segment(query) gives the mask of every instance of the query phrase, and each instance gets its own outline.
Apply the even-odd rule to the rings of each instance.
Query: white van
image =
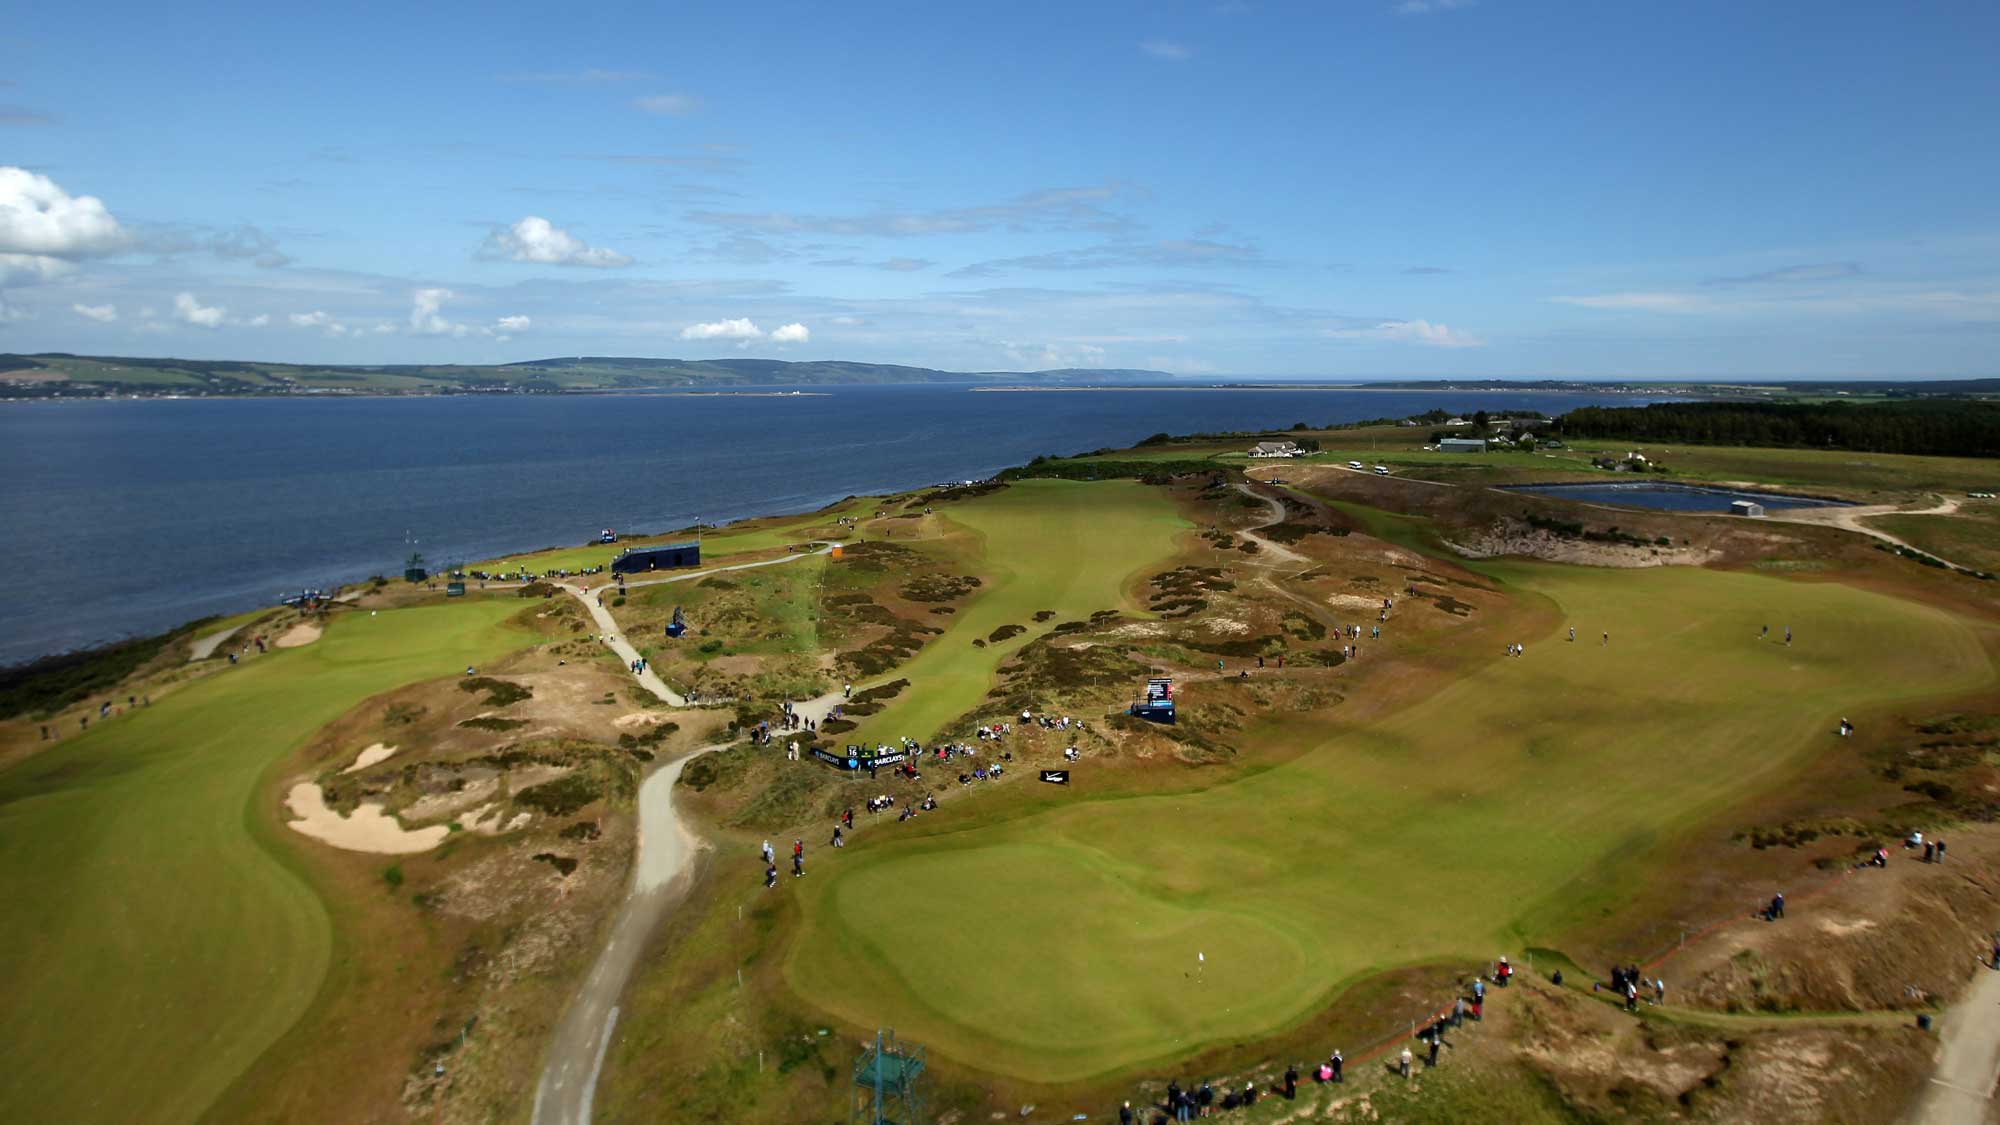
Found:
[[[1363,463],[1357,460],[1348,462],[1348,467],[1352,470],[1361,470],[1364,468]]]
[[[1388,475],[1390,471],[1388,467],[1383,465],[1378,464],[1373,467],[1373,471],[1379,475]]]

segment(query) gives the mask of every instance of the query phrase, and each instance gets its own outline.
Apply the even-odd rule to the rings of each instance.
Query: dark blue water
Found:
[[[1552,414],[1594,402],[1637,403],[1632,396],[1401,391],[1147,391],[987,392],[935,385],[839,388],[800,398],[668,395],[47,402],[0,405],[0,649],[0,665],[271,602],[284,593],[399,571],[411,535],[428,557],[477,559],[587,539],[605,525],[632,533],[814,508],[845,496],[983,476],[1034,457],[1129,444],[1152,433],[1259,429],[1451,410],[1530,408]]]
[[[1748,492],[1688,485],[1651,482],[1527,485],[1504,486],[1509,490],[1590,503],[1673,511],[1700,512],[1728,512],[1733,501],[1750,499],[1770,510],[1846,505],[1848,501],[1764,492]]]

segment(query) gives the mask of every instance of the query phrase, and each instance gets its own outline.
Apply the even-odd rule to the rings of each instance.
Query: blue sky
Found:
[[[2000,336],[2000,4],[1528,3],[1517,0],[1328,0],[1322,4],[1178,3],[447,5],[20,7],[0,32],[0,349],[339,362],[490,362],[574,354],[839,358],[979,370],[1115,365],[1206,375],[1673,377],[1993,375]]]

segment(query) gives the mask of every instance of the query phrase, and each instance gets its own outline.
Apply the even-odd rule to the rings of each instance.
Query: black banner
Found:
[[[1069,784],[1070,770],[1040,770],[1039,774],[1040,780],[1047,783],[1063,785]]]
[[[818,760],[843,770],[864,770],[872,767],[887,767],[905,760],[909,756],[902,752],[867,755],[853,753],[841,754],[814,747],[810,754]]]

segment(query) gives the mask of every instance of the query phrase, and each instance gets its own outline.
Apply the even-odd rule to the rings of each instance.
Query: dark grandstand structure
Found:
[[[626,549],[612,560],[611,569],[614,574],[621,574],[668,569],[695,568],[700,566],[700,543],[695,541]]]

